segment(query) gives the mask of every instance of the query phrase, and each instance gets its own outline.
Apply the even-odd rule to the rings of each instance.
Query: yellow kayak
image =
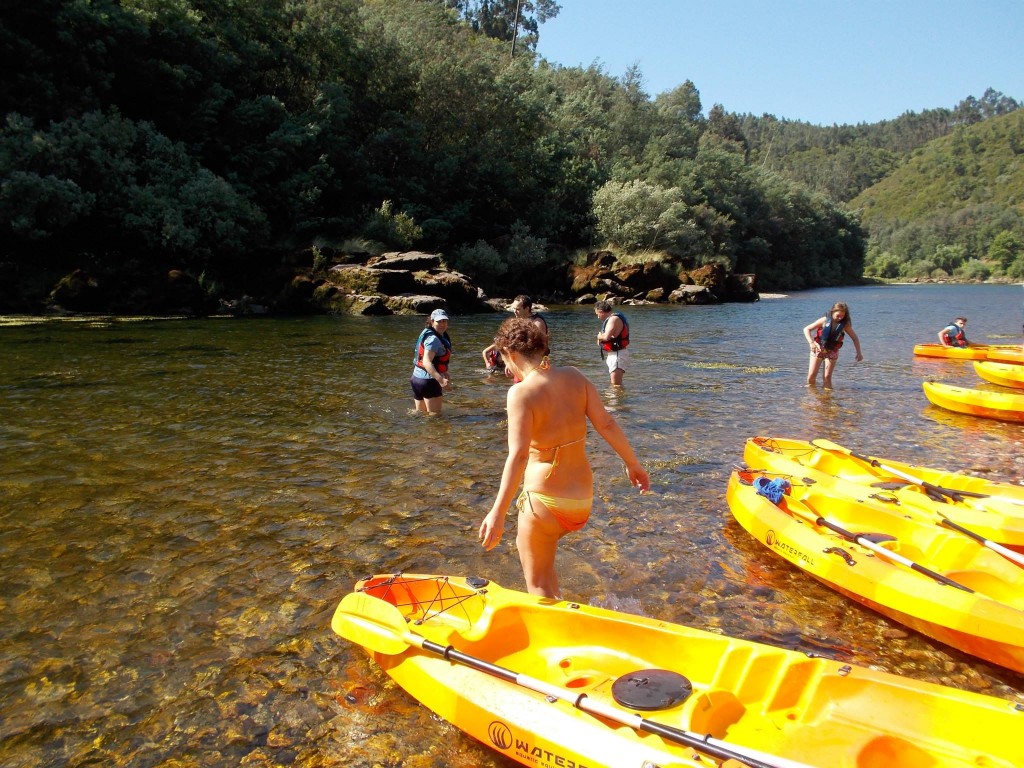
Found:
[[[798,479],[808,478],[822,484],[838,483],[837,491],[867,501],[875,501],[888,507],[896,514],[910,515],[950,528],[956,526],[963,532],[1024,552],[1024,486],[993,481],[960,473],[918,466],[895,460],[865,456],[825,439],[810,441],[762,436],[748,439],[744,447],[743,459],[750,468],[791,474]]]
[[[732,513],[741,526],[772,551],[844,595],[926,635],[975,656],[1019,672],[1024,672],[1024,569],[956,532],[892,513],[888,508],[836,493],[834,486],[786,479],[790,476],[746,470],[732,473],[726,495]],[[782,477],[791,488],[776,504],[757,491],[754,483],[761,478],[772,480]]]
[[[914,345],[913,352],[915,356],[961,360],[981,360],[988,358],[989,345],[974,345],[967,347],[948,346],[937,343],[924,343]]]
[[[546,768],[757,766],[761,768],[888,768],[1018,768],[1024,764],[1024,705],[712,633],[662,621],[509,590],[484,579],[400,574],[375,576],[361,582],[340,602],[331,625],[337,634],[365,647],[386,673],[421,703],[471,736],[522,765]]]
[[[1001,345],[992,347],[987,350],[985,359],[996,362],[1000,362],[1014,364],[1024,364],[1024,346],[1018,345],[1005,346]]]
[[[1019,389],[1024,389],[1024,365],[986,361],[974,361],[973,365],[977,374],[984,380],[1004,386]]]
[[[993,392],[959,387],[938,382],[924,381],[923,387],[926,397],[932,404],[955,412],[1007,421],[1024,422],[1024,393]]]

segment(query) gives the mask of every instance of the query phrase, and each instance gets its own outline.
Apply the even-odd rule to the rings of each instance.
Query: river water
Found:
[[[0,762],[14,768],[42,766],[509,766],[508,761],[434,718],[329,628],[330,614],[358,577],[387,570],[478,575],[522,589],[512,530],[491,554],[479,548],[475,532],[495,493],[505,453],[504,398],[508,383],[485,377],[479,352],[491,341],[499,316],[452,317],[454,385],[440,418],[413,415],[408,380],[420,318],[89,319],[59,320],[0,319]],[[723,495],[748,436],[825,437],[865,453],[1018,481],[1024,476],[1024,426],[948,413],[927,404],[920,382],[932,378],[984,388],[968,363],[914,359],[911,345],[930,341],[955,314],[968,315],[967,336],[980,343],[1020,342],[1022,286],[920,285],[810,291],[738,306],[629,308],[634,356],[622,392],[611,389],[594,341],[598,323],[590,307],[552,307],[548,313],[555,364],[575,364],[595,381],[652,475],[653,493],[642,497],[629,487],[618,459],[592,431],[588,444],[596,476],[595,510],[588,528],[563,540],[558,563],[564,596],[573,599],[846,660],[1024,702],[1024,679],[917,635],[839,596],[770,554],[732,521]],[[848,301],[866,360],[854,365],[851,343],[841,353],[833,392],[804,387],[807,350],[800,330],[838,300]]]

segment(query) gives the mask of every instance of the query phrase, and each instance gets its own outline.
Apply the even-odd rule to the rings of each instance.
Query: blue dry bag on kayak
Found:
[[[782,497],[791,487],[790,483],[786,479],[779,478],[772,480],[763,476],[755,479],[754,484],[757,494],[764,496],[770,500],[773,504],[778,505]]]

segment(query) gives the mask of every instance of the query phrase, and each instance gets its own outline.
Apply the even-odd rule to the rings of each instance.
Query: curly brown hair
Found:
[[[515,351],[528,357],[538,354],[542,355],[546,352],[548,341],[544,333],[532,319],[526,318],[511,317],[502,322],[494,341],[499,351]]]

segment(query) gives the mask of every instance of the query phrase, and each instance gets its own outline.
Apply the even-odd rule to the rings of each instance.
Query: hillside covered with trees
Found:
[[[954,108],[909,112],[890,122],[825,127],[761,116],[741,115],[731,116],[749,144],[751,163],[776,171],[848,207],[858,215],[869,238],[866,275],[889,278],[939,278],[986,279],[991,277],[1024,278],[1024,112],[1017,101],[989,88],[979,100],[969,96]]]
[[[942,277],[953,274],[966,279],[984,279],[1000,275],[1016,280],[1024,278],[1024,109],[974,125],[957,127],[952,134],[934,141],[915,151],[903,166],[850,201],[872,234],[866,273],[883,277]]]
[[[621,254],[647,254],[686,267],[712,263],[758,274],[763,290],[851,283],[863,274],[865,239],[856,219],[834,201],[752,159],[746,138],[719,106],[704,116],[698,90],[691,82],[653,98],[643,91],[638,70],[613,78],[598,68],[564,68],[539,60],[534,49],[542,22],[559,11],[552,0],[90,0],[36,0],[6,4],[0,23],[2,133],[0,137],[0,307],[38,312],[55,280],[72,270],[131,286],[174,269],[194,276],[211,296],[268,291],[281,272],[339,250],[421,249],[439,253],[489,291],[558,290],[538,276],[564,273],[567,262],[595,248],[611,247]]]

